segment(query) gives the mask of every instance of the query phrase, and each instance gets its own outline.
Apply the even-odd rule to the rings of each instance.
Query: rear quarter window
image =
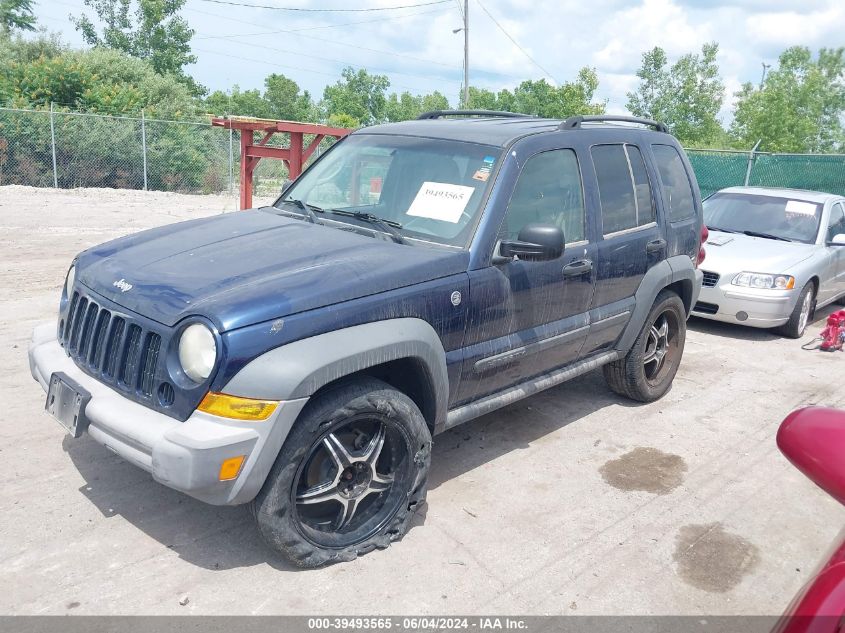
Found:
[[[652,147],[661,181],[664,206],[667,211],[670,223],[686,219],[695,215],[695,203],[691,184],[682,159],[676,148],[669,145],[660,145],[654,144]]]

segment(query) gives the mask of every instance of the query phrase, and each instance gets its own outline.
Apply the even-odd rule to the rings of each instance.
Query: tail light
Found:
[[[706,251],[704,246],[709,236],[709,231],[706,225],[702,225],[701,232],[701,236],[699,249],[695,264],[697,268],[704,260],[706,256]]]

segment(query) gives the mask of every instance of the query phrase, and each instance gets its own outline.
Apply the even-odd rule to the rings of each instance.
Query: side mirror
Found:
[[[832,240],[828,242],[828,245],[835,246],[845,246],[845,234],[840,233],[835,235]]]
[[[289,179],[285,179],[282,183],[281,188],[281,195],[284,195],[288,188],[293,184],[293,180]]]
[[[524,226],[519,232],[517,240],[502,240],[500,244],[500,254],[504,257],[518,257],[522,260],[535,261],[546,261],[559,258],[563,254],[565,239],[563,231],[560,227],[549,224],[532,223]]]

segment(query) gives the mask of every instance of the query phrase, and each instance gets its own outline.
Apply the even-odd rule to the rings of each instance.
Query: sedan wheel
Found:
[[[800,338],[804,333],[812,318],[815,305],[815,287],[813,283],[809,282],[802,289],[788,322],[776,329],[777,332],[786,337],[791,338]]]

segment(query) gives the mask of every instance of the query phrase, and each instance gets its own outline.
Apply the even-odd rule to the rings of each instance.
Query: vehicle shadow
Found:
[[[191,564],[210,570],[222,570],[252,566],[265,563],[279,570],[290,571],[298,570],[268,548],[260,538],[247,506],[211,506],[160,484],[149,475],[84,435],[79,439],[64,438],[63,447],[86,482],[79,490],[106,518],[119,516]]]
[[[78,490],[107,518],[119,516],[187,562],[209,570],[222,570],[252,566],[265,563],[280,571],[303,571],[288,563],[263,544],[247,506],[228,507],[208,505],[155,482],[150,475],[85,436],[76,440],[65,437],[62,447],[86,482]],[[444,482],[476,468],[509,452],[526,448],[533,442],[576,421],[589,414],[610,405],[642,406],[615,395],[607,387],[599,370],[585,375],[443,433],[435,437],[428,489],[435,489]],[[410,529],[425,524],[426,510],[425,505],[413,519]]]
[[[436,489],[439,485],[512,451],[528,448],[532,442],[561,429],[590,414],[609,406],[639,407],[645,405],[617,395],[609,389],[600,370],[594,371],[483,416],[436,436],[434,440],[431,472],[429,478],[429,490]]]

